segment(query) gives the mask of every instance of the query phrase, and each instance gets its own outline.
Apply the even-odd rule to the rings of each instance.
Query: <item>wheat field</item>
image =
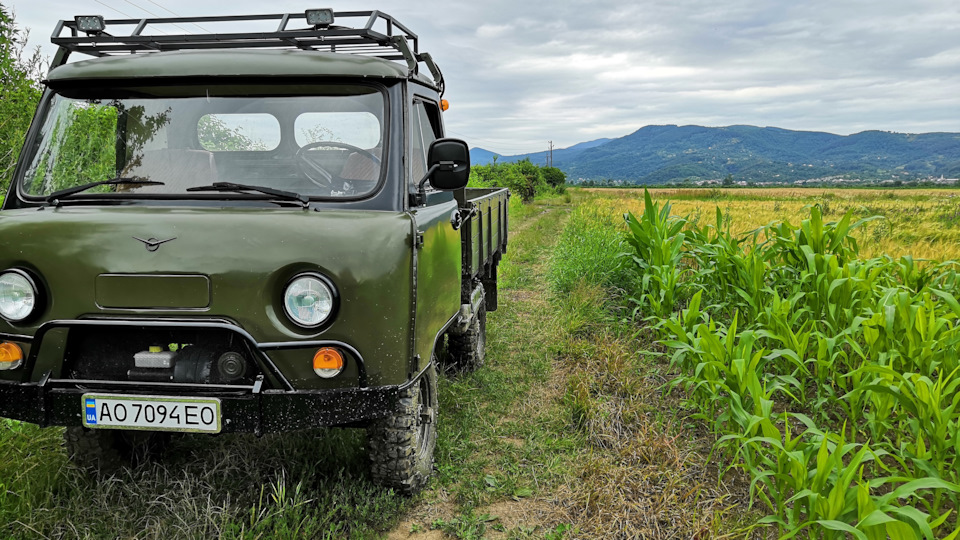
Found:
[[[785,221],[798,225],[810,205],[819,204],[826,221],[838,221],[849,211],[855,219],[878,216],[882,218],[866,224],[854,234],[865,257],[888,255],[894,258],[909,254],[918,259],[930,259],[939,261],[960,259],[960,190],[947,189],[898,190],[783,188],[765,189],[651,189],[651,196],[659,200],[672,202],[674,214],[696,223],[712,222],[716,206],[723,211],[733,232],[746,233],[775,221]],[[588,191],[597,199],[593,202],[598,208],[618,216],[626,212],[641,213],[643,206],[643,191],[626,189],[594,189]]]

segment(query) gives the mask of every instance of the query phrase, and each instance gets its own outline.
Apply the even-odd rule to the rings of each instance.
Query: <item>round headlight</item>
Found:
[[[33,281],[26,273],[15,270],[11,270],[0,274],[0,316],[10,321],[16,322],[24,320],[32,314],[37,304],[38,291]]]
[[[288,317],[297,324],[304,327],[317,327],[327,320],[334,310],[335,298],[332,288],[324,279],[316,275],[302,275],[291,281],[284,292],[284,309]]]

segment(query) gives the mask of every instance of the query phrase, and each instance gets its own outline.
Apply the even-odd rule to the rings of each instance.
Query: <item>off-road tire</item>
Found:
[[[432,362],[419,381],[401,393],[396,412],[389,417],[375,421],[368,428],[368,446],[372,479],[378,484],[409,496],[416,494],[424,487],[433,471],[433,460],[436,441],[436,418],[438,409],[436,364]]]
[[[482,300],[469,326],[465,332],[448,332],[446,349],[444,356],[444,367],[447,372],[464,374],[472,372],[483,366],[485,359],[486,337],[486,316],[485,301]]]
[[[64,433],[64,443],[68,457],[75,465],[89,472],[108,475],[118,472],[125,467],[137,467],[152,458],[159,456],[165,448],[171,437],[169,433],[90,429],[82,427],[67,427]]]

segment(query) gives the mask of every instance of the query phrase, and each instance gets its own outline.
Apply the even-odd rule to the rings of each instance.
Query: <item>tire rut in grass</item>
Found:
[[[544,205],[541,212],[511,222],[510,249],[503,260],[500,309],[488,315],[487,365],[474,374],[441,382],[441,433],[437,456],[438,474],[423,499],[386,538],[434,538],[438,531],[460,538],[480,537],[489,538],[522,537],[527,533],[539,537],[561,525],[564,518],[554,500],[558,484],[570,475],[562,464],[572,441],[562,441],[562,427],[558,425],[559,401],[563,387],[552,364],[557,325],[550,310],[546,276],[549,257],[570,208]]]

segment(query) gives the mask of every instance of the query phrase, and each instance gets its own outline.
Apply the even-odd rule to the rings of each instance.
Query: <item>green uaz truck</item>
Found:
[[[213,435],[231,432],[267,433],[328,426],[367,428],[373,480],[408,494],[421,489],[432,471],[437,419],[437,376],[441,367],[467,371],[483,363],[486,312],[497,307],[497,267],[507,243],[507,190],[468,189],[469,150],[463,141],[443,137],[443,76],[412,31],[381,12],[335,12],[323,9],[279,15],[127,20],[82,16],[59,23],[51,40],[59,46],[0,217],[0,416],[47,426],[64,426],[68,455],[83,466],[107,469],[144,451],[174,431]],[[182,34],[186,25],[207,33]],[[245,31],[222,31],[232,23]],[[67,63],[76,54],[93,57]]]

